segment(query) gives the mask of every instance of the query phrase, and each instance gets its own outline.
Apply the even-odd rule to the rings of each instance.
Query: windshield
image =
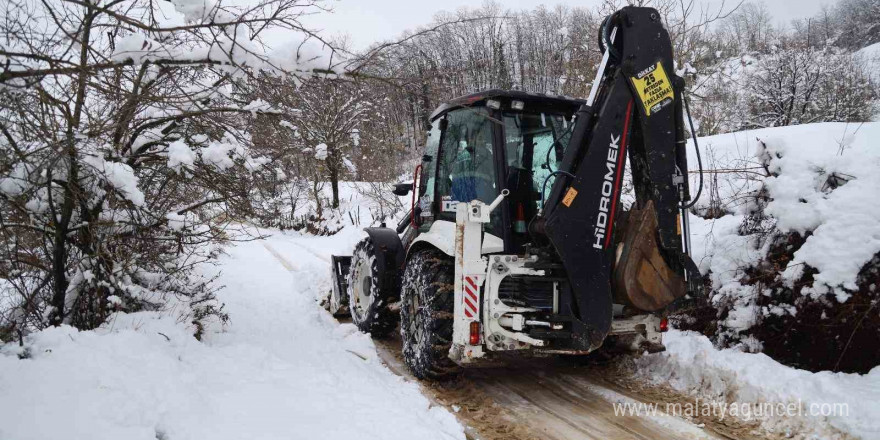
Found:
[[[482,107],[456,109],[447,115],[448,124],[441,143],[437,182],[437,194],[441,201],[454,201],[469,202],[473,200],[479,200],[487,204],[491,203],[498,194],[495,165],[495,152],[493,146],[493,119],[489,117],[488,109]],[[492,212],[492,222],[486,227],[487,231],[500,236],[500,209]],[[455,212],[441,212],[437,218],[455,221]]]

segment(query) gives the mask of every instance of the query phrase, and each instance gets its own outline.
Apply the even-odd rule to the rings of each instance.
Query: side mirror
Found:
[[[396,183],[392,191],[394,195],[400,196],[404,196],[408,195],[414,185],[411,183]]]

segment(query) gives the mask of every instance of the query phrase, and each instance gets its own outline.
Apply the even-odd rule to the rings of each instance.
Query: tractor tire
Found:
[[[395,301],[398,294],[395,283],[380,282],[389,278],[379,272],[374,245],[370,238],[365,238],[357,244],[353,253],[352,261],[348,276],[347,290],[349,305],[348,310],[354,323],[361,332],[368,333],[375,338],[383,338],[396,328],[399,321],[399,314],[389,309],[388,305]]]
[[[454,298],[454,263],[452,259],[438,250],[430,248],[416,251],[407,261],[402,283],[401,314],[401,336],[404,361],[417,379],[431,379],[436,380],[448,378],[458,372],[460,368],[447,356],[452,345]]]

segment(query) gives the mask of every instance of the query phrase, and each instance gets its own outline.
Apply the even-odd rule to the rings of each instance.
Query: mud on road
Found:
[[[618,374],[616,369],[600,364],[578,364],[569,359],[541,358],[524,360],[507,366],[466,370],[457,378],[447,382],[420,382],[424,393],[435,402],[455,412],[470,438],[485,440],[560,440],[583,439],[715,439],[746,438],[729,429],[716,429],[713,423],[705,424],[665,415],[623,415],[615,414],[614,403],[662,402],[655,396],[643,396],[614,383],[607,376]],[[415,381],[401,359],[399,338],[375,341],[381,358],[395,373]]]

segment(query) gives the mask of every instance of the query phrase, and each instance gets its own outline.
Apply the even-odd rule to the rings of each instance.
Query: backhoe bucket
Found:
[[[685,277],[671,268],[660,253],[657,238],[658,223],[653,201],[649,201],[642,210],[634,209],[630,211],[622,230],[622,238],[616,248],[612,281],[615,303],[627,305],[643,311],[659,311],[686,293]]]

